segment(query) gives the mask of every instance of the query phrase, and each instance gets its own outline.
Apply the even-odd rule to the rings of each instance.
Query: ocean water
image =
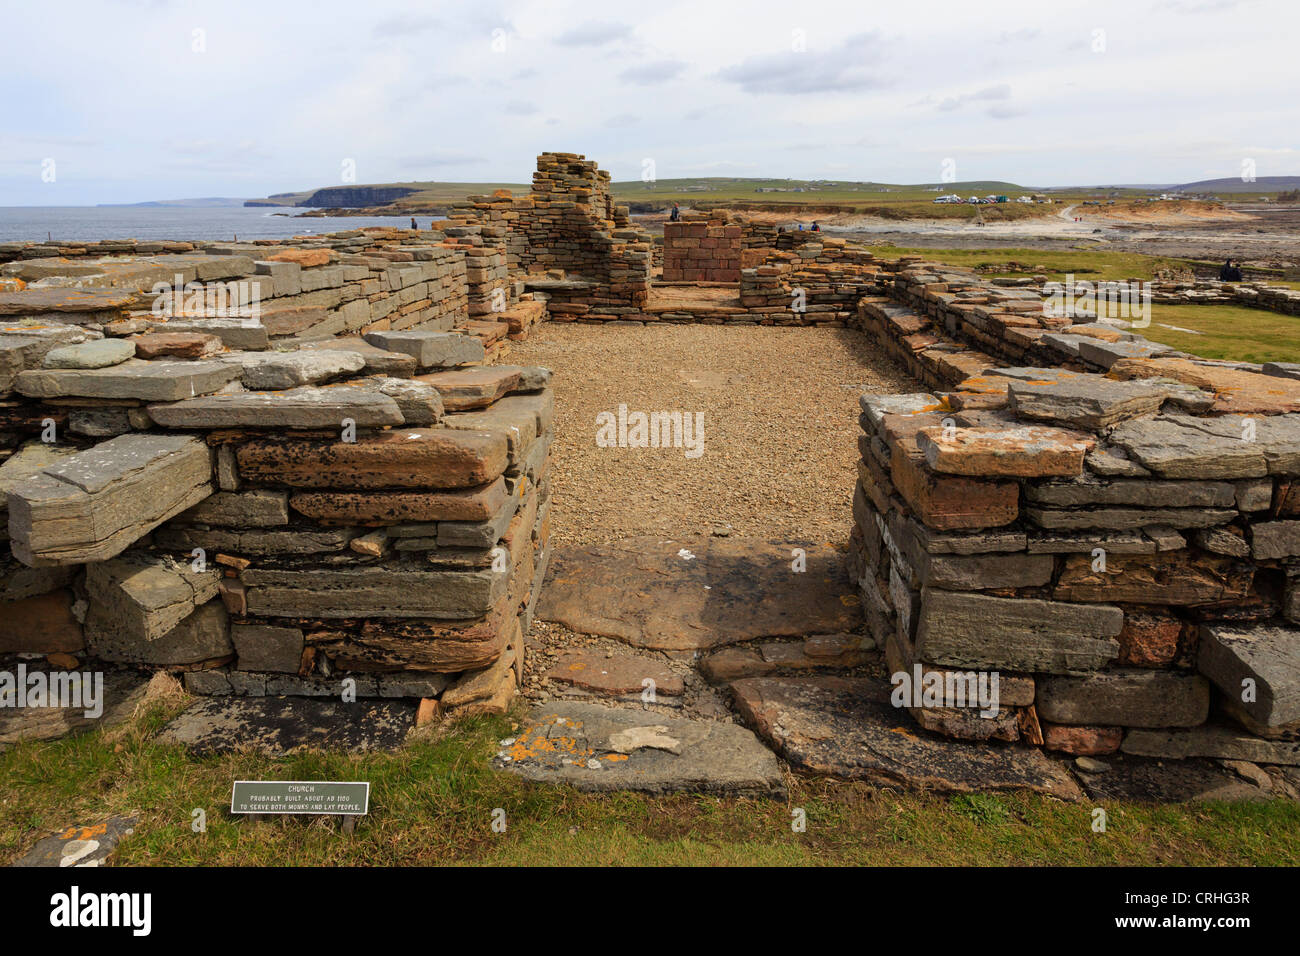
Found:
[[[0,242],[22,241],[131,239],[150,240],[242,240],[314,235],[372,226],[410,227],[410,216],[296,218],[272,214],[280,210],[263,207],[184,208],[180,207],[0,207]],[[427,230],[433,218],[427,215],[416,217],[419,227]]]

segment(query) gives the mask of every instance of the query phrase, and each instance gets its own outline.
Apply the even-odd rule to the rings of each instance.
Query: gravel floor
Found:
[[[693,534],[728,528],[737,535],[845,544],[851,521],[851,499],[856,475],[859,393],[917,392],[918,386],[900,368],[874,351],[866,337],[853,330],[750,326],[670,325],[613,328],[549,322],[524,343],[514,343],[507,362],[550,367],[555,371],[556,421],[553,469],[552,541],[557,544],[605,542],[640,534]],[[631,411],[703,412],[704,450],[699,458],[687,458],[682,448],[622,448],[597,446],[597,415],[604,410],[616,414],[621,403]]]

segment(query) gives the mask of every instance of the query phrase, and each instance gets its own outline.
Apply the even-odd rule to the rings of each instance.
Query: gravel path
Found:
[[[875,352],[865,335],[851,330],[750,326],[670,325],[614,328],[549,322],[527,342],[513,344],[508,362],[551,367],[555,372],[556,424],[553,470],[552,540],[556,544],[605,542],[640,534],[704,533],[729,528],[735,535],[844,544],[851,524],[851,499],[856,475],[859,393],[917,392],[918,386],[899,368]],[[600,447],[597,443],[597,415],[605,410],[617,416],[620,403],[630,411],[703,413],[703,454],[688,459],[683,448]]]

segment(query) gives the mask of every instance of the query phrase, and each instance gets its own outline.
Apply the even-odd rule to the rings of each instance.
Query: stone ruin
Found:
[[[1041,284],[1003,284],[912,256],[887,261],[846,240],[726,218],[678,223],[664,236],[662,283],[652,282],[655,242],[611,200],[608,174],[576,154],[544,153],[529,196],[470,196],[435,233],[367,229],[308,239],[238,243],[0,244],[0,385],[5,390],[1,480],[9,513],[0,652],[82,657],[178,671],[198,694],[331,695],[350,677],[359,696],[421,697],[433,711],[504,710],[517,689],[527,633],[548,566],[553,400],[549,370],[508,365],[509,348],[540,322],[769,324],[856,328],[919,383],[913,395],[864,395],[856,442],[861,453],[847,561],[867,621],[861,647],[882,647],[887,668],[941,688],[940,699],[908,707],[919,726],[954,739],[1025,743],[1080,756],[1115,752],[1300,764],[1300,369],[1203,360],[1153,344],[1123,324],[1046,310]],[[254,286],[258,315],[213,318],[202,300],[159,315],[156,283]],[[1000,676],[1000,706],[991,714],[957,694],[967,676],[993,672]],[[660,283],[731,287],[734,296],[657,299]]]

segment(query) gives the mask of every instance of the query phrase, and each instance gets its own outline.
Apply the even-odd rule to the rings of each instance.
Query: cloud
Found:
[[[515,100],[505,103],[504,110],[507,114],[521,116],[532,115],[539,112],[538,106],[531,102]]]
[[[401,13],[380,20],[372,28],[372,35],[381,38],[399,38],[413,34],[423,33],[443,27],[444,23],[441,19],[424,14],[414,13]]]
[[[596,22],[569,30],[555,38],[555,43],[564,46],[601,46],[631,37],[634,31],[632,26],[610,22]]]
[[[486,158],[472,155],[440,152],[418,156],[403,157],[400,162],[403,167],[437,167],[479,165],[487,162]]]
[[[885,47],[880,34],[872,32],[849,37],[838,47],[826,52],[792,52],[751,57],[736,65],[721,70],[718,75],[721,79],[738,84],[745,92],[795,95],[817,93],[861,91],[886,87],[887,82],[869,71],[864,63],[879,62]]]
[[[1026,27],[1014,30],[1003,30],[997,35],[996,42],[1003,44],[1014,42],[1021,42],[1034,39],[1042,35],[1042,30],[1038,28],[1029,27]]]
[[[1027,114],[1025,109],[999,105],[991,107],[985,113],[992,118],[999,119],[1008,119]]]
[[[634,83],[642,85],[653,85],[665,82],[679,76],[686,68],[686,64],[680,60],[665,59],[630,68],[619,74],[620,78],[626,82]]]
[[[963,94],[953,97],[946,97],[938,103],[937,109],[941,111],[954,111],[969,102],[977,101],[1004,100],[1011,98],[1011,88],[1009,84],[1000,84],[995,86],[988,87],[969,94]]]

